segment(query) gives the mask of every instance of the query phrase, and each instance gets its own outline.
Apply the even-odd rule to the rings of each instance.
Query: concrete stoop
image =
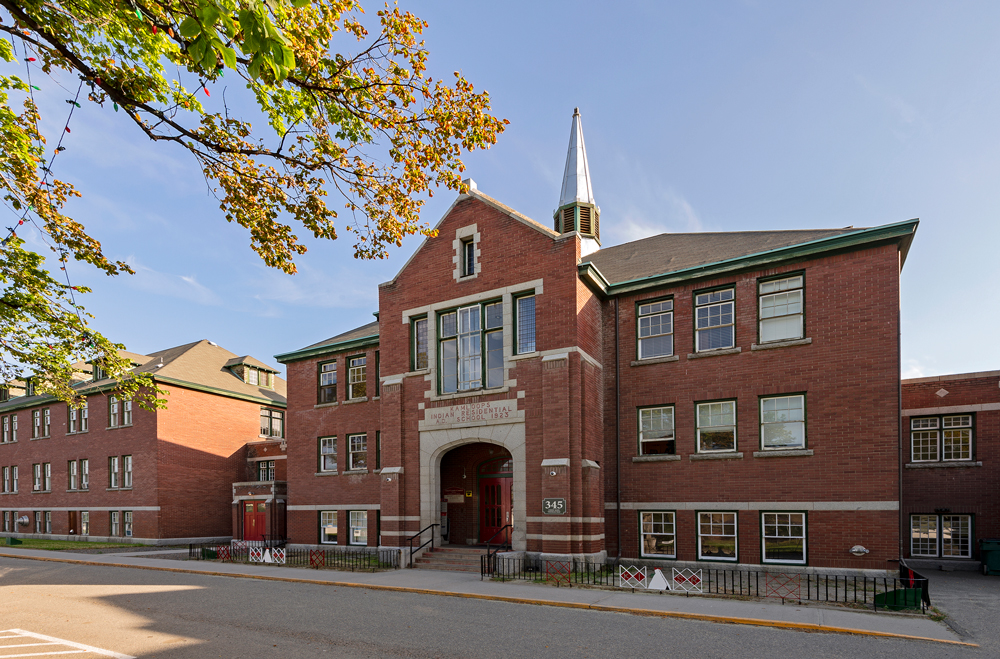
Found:
[[[481,556],[485,554],[485,548],[454,546],[445,545],[426,552],[414,561],[414,567],[422,569],[461,572],[479,573],[481,569]]]

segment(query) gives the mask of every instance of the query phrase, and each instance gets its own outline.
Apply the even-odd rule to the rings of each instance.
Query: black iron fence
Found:
[[[400,568],[400,551],[391,549],[350,549],[346,550],[273,547],[262,545],[249,546],[244,544],[207,544],[189,544],[189,560],[208,560],[235,563],[258,563],[291,567],[359,571],[375,571],[396,569]]]
[[[779,599],[783,602],[831,602],[875,609],[923,609],[930,604],[927,579],[907,568],[901,568],[899,577],[848,576],[749,570],[705,568],[687,569],[658,569],[632,565],[627,562],[594,563],[583,561],[558,561],[483,555],[481,559],[481,577],[502,581],[519,580],[549,583],[558,586],[601,586],[653,591]]]

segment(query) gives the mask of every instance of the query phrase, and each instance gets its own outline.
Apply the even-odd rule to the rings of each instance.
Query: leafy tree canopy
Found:
[[[508,122],[490,115],[490,99],[457,72],[448,82],[427,76],[427,52],[420,36],[427,23],[391,4],[378,11],[378,33],[367,31],[361,5],[345,0],[0,0],[0,55],[17,73],[0,77],[0,189],[14,222],[34,223],[64,266],[69,258],[84,261],[110,275],[132,272],[126,263],[109,259],[82,224],[65,214],[67,200],[80,193],[52,171],[60,148],[39,131],[39,109],[34,100],[31,73],[79,75],[81,92],[67,103],[95,102],[135,126],[153,141],[174,143],[190,152],[208,181],[227,220],[247,228],[251,246],[269,266],[294,274],[294,257],[307,251],[294,231],[306,230],[317,238],[335,239],[339,205],[347,211],[342,227],[353,236],[356,258],[381,258],[406,235],[433,233],[420,216],[424,196],[439,186],[461,190],[462,153],[491,146]],[[26,249],[14,231],[0,250],[0,377],[8,381],[32,370],[40,374],[38,390],[72,401],[71,360],[100,358],[110,375],[121,380],[125,391],[157,405],[150,380],[125,374],[130,365],[116,354],[117,345],[87,327],[87,315],[75,301],[75,293],[87,291],[48,271],[42,256]],[[255,126],[211,93],[222,80],[245,87],[267,123]],[[26,76],[20,73],[21,59],[27,62]]]

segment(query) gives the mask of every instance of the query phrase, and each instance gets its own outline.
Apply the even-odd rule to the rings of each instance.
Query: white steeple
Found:
[[[571,131],[559,203],[559,207],[579,202],[595,204],[593,195],[585,147],[579,108],[574,108]]]
[[[600,226],[599,221],[600,209],[596,206],[592,189],[579,108],[574,108],[571,131],[559,204],[554,214],[554,230],[561,234],[577,231],[583,241],[582,246],[583,252],[590,253],[600,248]]]

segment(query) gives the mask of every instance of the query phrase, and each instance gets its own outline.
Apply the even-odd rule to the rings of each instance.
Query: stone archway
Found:
[[[523,422],[473,427],[420,431],[420,492],[421,528],[441,520],[441,465],[443,457],[451,450],[467,444],[477,443],[494,444],[507,450],[514,464],[513,479],[513,526],[512,543],[514,551],[524,551],[526,547],[526,477],[525,434]]]

